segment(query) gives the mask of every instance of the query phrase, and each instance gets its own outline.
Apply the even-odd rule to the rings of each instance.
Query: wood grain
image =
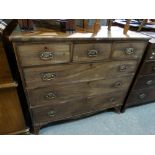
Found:
[[[18,83],[16,82],[10,82],[12,83],[8,83],[0,84],[0,89],[6,88],[17,87],[18,85]]]
[[[43,105],[50,104],[55,104],[64,103],[70,100],[80,99],[82,98],[89,97],[97,95],[101,95],[103,94],[112,92],[117,90],[118,91],[124,90],[125,93],[131,82],[133,76],[128,76],[130,77],[122,78],[118,78],[107,80],[101,80],[84,83],[80,83],[67,85],[58,85],[60,86],[54,85],[48,86],[43,88],[39,88],[31,90],[27,90],[28,93],[28,97],[30,101],[31,106]],[[51,95],[54,95],[54,97],[52,96]]]
[[[88,103],[86,99],[76,100],[70,102],[59,104],[54,105],[46,106],[39,108],[35,108],[31,109],[32,111],[32,113],[35,123],[43,123],[52,122],[69,118],[73,117],[77,115],[81,115],[85,113],[100,111],[105,109],[109,107],[117,106],[122,104],[123,99],[122,97],[124,93],[122,92],[117,93],[115,92],[116,93],[101,95],[103,96],[96,96],[88,100]],[[116,97],[116,101],[112,101],[111,99]],[[108,101],[111,100],[110,102]]]
[[[85,61],[92,62],[94,60],[101,60],[108,59],[110,55],[111,49],[111,44],[109,43],[90,43],[88,44],[74,44],[73,59],[73,61],[82,61],[87,62]],[[91,53],[92,50],[92,55]]]
[[[136,89],[142,89],[151,87],[155,87],[155,75],[144,75],[146,76],[141,76],[137,78],[133,87],[134,91]]]
[[[142,66],[141,64],[140,73],[138,74],[142,75],[155,74],[155,61],[145,61],[147,62],[143,62]]]
[[[141,104],[153,102],[155,99],[155,94],[154,96],[155,89],[153,86],[152,88],[148,88],[139,90],[132,91],[129,95],[128,99],[126,103],[127,108],[128,106],[139,105]]]
[[[0,42],[0,84],[9,83],[13,82],[13,81],[10,70],[7,59],[5,53],[2,42]]]
[[[6,89],[0,89],[0,134],[7,134],[15,132],[26,129],[25,123],[23,115],[18,97],[17,92],[15,88],[8,88]]]
[[[146,43],[144,42],[125,42],[127,43],[123,42],[118,42],[120,43],[115,42],[113,46],[112,53],[112,58],[117,59],[139,59],[141,58],[146,47]],[[134,53],[128,54],[126,50],[130,48],[133,48],[134,51],[132,52]]]
[[[154,48],[155,50],[155,44],[154,39],[151,39],[145,51],[145,54],[141,62],[141,67],[140,65],[138,71],[134,80],[131,88],[129,92],[129,94],[125,102],[123,108],[123,112],[125,109],[125,107],[134,106],[146,103],[149,103],[155,100],[154,90],[155,82],[155,56],[154,58],[155,53]]]
[[[112,26],[111,31],[107,31],[107,27],[102,27],[96,34],[77,32],[72,34],[68,34],[52,30],[42,29],[37,29],[31,33],[23,33],[16,30],[13,32],[10,38],[13,42],[15,49],[16,57],[26,94],[28,103],[32,118],[34,130],[36,134],[42,126],[52,122],[85,116],[88,115],[111,108],[117,108],[122,106],[136,71],[144,52],[149,37],[133,32],[129,31],[128,35],[124,35],[121,29]],[[42,61],[38,56],[44,45],[48,45],[48,49],[56,51],[55,61]],[[125,52],[128,47],[127,54]]]
[[[22,66],[30,66],[37,65],[52,64],[61,63],[65,63],[70,61],[70,48],[69,44],[62,44],[56,43],[58,44],[33,44],[21,45],[17,46],[17,51],[19,56],[21,60],[20,61]],[[43,54],[47,51],[47,52],[51,52],[53,56],[51,59],[48,59],[44,60],[40,58],[41,54]]]
[[[0,36],[0,133],[1,135],[6,134],[23,134],[23,133],[28,131],[29,130],[26,126],[19,99],[18,95],[17,90],[18,83],[17,82],[13,80],[10,68],[7,57],[6,52],[11,52],[6,50],[5,45],[9,45],[7,38],[9,33],[14,26],[14,21],[13,21],[7,26],[6,30],[3,31],[2,36]],[[13,65],[11,62],[9,63],[12,65]]]
[[[78,41],[76,40],[81,41],[86,40],[84,41],[100,40],[104,41],[109,40],[127,40],[125,41],[134,40],[141,40],[148,41],[150,37],[149,36],[138,33],[132,31],[128,31],[128,34],[123,34],[123,29],[118,27],[114,26],[111,27],[111,31],[107,31],[107,26],[101,26],[100,30],[94,35],[93,33],[83,32],[76,32],[72,34],[65,33],[49,28],[42,28],[38,26],[35,31],[31,32],[21,32],[18,26],[17,28],[16,28],[9,38],[13,41],[19,42],[23,41],[26,42],[37,41],[35,42],[54,41]]]
[[[40,67],[31,68],[27,68],[23,69],[27,89],[28,88],[36,88],[38,87],[52,85],[56,83],[60,85],[62,84],[66,84],[84,82],[96,80],[114,78],[114,76],[117,77],[122,77],[130,75],[134,75],[136,69],[137,63],[137,61],[133,60],[129,60],[131,61],[116,61],[110,62],[112,61],[100,63],[80,64],[68,64],[52,66]],[[42,80],[42,76],[46,74],[46,73],[50,73],[55,75],[55,77],[51,80]]]

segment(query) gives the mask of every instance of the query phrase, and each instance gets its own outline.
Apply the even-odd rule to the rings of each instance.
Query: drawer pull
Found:
[[[114,97],[110,98],[109,102],[110,101],[111,102],[115,102],[116,100]]]
[[[49,92],[46,96],[45,94],[45,99],[50,100],[57,98],[56,97],[56,96],[53,92]]]
[[[152,71],[155,71],[155,66],[153,66],[152,69]]]
[[[122,84],[123,83],[119,81],[114,84],[114,88],[117,88],[121,86]]]
[[[121,65],[119,70],[121,71],[119,72],[124,72],[127,68],[127,66],[125,65]]]
[[[47,113],[49,117],[51,117],[55,116],[56,111],[55,113],[55,111],[50,111]]]
[[[152,85],[153,84],[153,80],[150,80],[145,83],[148,85]]]
[[[53,55],[54,56],[52,52],[42,52],[40,55],[41,60],[49,60],[53,59]]]
[[[140,100],[141,99],[144,99],[146,96],[147,95],[143,93],[139,95]]]
[[[49,81],[55,79],[56,75],[55,73],[42,73],[41,75],[41,79],[44,81]]]
[[[152,52],[155,52],[155,48],[152,48]],[[153,55],[154,55],[154,54],[153,53]]]
[[[47,47],[45,47],[43,52],[40,53],[40,59],[43,60],[49,60],[53,59],[54,55],[55,54],[51,51],[49,51]]]
[[[155,52],[152,52],[152,55],[155,55]]]
[[[87,53],[89,57],[96,57],[98,55],[98,51],[93,49],[94,50],[88,50],[88,53]]]
[[[131,55],[135,53],[135,49],[133,48],[127,48],[126,47],[125,52],[127,55]]]

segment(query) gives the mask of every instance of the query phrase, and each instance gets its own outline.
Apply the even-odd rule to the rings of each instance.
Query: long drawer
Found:
[[[141,104],[153,101],[155,100],[155,89],[153,86],[152,88],[148,88],[139,90],[132,91],[129,96],[126,103],[126,106],[129,106]]]
[[[23,71],[25,76],[25,80],[27,88],[34,88],[44,86],[52,85],[56,83],[60,85],[65,84],[75,83],[104,79],[110,79],[116,77],[122,77],[130,75],[134,75],[136,68],[137,65],[137,61],[133,60],[128,60],[130,61],[117,61],[100,63],[80,64],[72,64],[60,65],[43,67],[25,68]]]
[[[15,48],[17,48],[17,53],[20,59],[21,66],[30,66],[39,65],[52,64],[65,63],[70,61],[70,44],[64,43],[51,43],[41,44],[37,43],[39,44],[25,44],[19,45]]]
[[[141,58],[146,47],[146,43],[142,42],[116,42],[113,44],[112,53],[112,58],[117,59],[139,59]]]
[[[61,120],[65,118],[70,118],[84,114],[92,112],[100,111],[105,109],[114,107],[122,105],[124,98],[124,92],[114,92],[116,93],[102,95],[100,96],[96,96],[88,99],[83,99],[71,101],[64,103],[46,106],[38,108],[35,108],[31,109],[34,120],[32,120],[36,123],[51,122]]]
[[[79,83],[75,84],[63,85],[53,85],[46,87],[33,89],[27,90],[31,106],[45,105],[48,104],[64,103],[70,100],[80,99],[82,98],[94,96],[112,92],[117,91],[122,91],[126,92],[131,82],[132,78],[132,76],[127,76],[129,77],[122,78],[118,78],[106,80],[101,80],[89,82]]]

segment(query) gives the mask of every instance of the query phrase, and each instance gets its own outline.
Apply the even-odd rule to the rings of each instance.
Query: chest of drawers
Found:
[[[146,50],[144,57],[141,63],[141,65],[138,70],[136,77],[133,83],[132,89],[131,89],[124,105],[123,111],[124,109],[125,111],[125,107],[133,106],[142,104],[147,103],[149,103],[155,101],[155,93],[154,95],[155,87],[155,40],[153,37],[149,42],[147,47]],[[149,32],[148,32],[149,34],[151,33]],[[147,35],[147,32],[146,33]]]
[[[120,108],[123,104],[125,98],[143,54],[149,38],[147,36],[129,32],[129,36],[124,36],[121,29],[114,26],[110,32],[107,31],[107,27],[102,27],[98,34],[94,35],[90,33],[81,33],[67,34],[49,30],[44,31],[44,32],[38,29],[32,33],[27,33],[16,31],[14,31],[10,37],[13,43],[15,53],[26,94],[33,123],[35,133],[38,133],[40,127],[52,122],[85,116],[111,108]]]

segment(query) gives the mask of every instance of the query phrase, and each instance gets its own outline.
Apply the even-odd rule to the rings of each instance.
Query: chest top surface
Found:
[[[128,34],[123,34],[123,29],[115,26],[112,27],[110,32],[107,30],[107,26],[102,26],[100,30],[99,30],[97,34],[82,32],[77,32],[70,34],[58,31],[56,31],[52,29],[42,28],[36,27],[34,31],[30,32],[21,32],[18,26],[17,26],[15,30],[13,32],[10,37],[10,40],[14,42],[22,41],[53,41],[51,40],[57,41],[68,40],[66,41],[79,40],[101,40],[149,40],[150,38],[149,36],[139,33],[131,31],[128,31]]]

